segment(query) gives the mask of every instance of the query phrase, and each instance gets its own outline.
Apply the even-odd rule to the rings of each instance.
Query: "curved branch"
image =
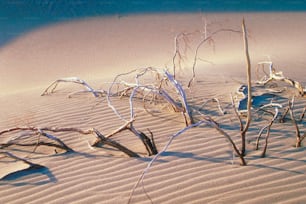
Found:
[[[107,93],[103,90],[99,91],[94,89],[88,84],[83,80],[76,77],[68,77],[66,78],[62,78],[55,81],[48,86],[41,95],[42,96],[50,94],[54,92],[57,87],[59,83],[64,82],[68,83],[66,82],[74,83],[82,85],[86,88],[87,91],[79,91],[82,92],[90,92],[96,97],[98,97]],[[80,92],[75,92],[73,93],[68,95],[69,97],[73,94],[78,93]]]

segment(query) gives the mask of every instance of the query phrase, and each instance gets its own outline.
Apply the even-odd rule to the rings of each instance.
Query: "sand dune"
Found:
[[[68,92],[79,89],[78,85],[62,84],[54,95],[40,96],[44,89],[53,81],[60,77],[77,76],[89,82],[95,88],[107,88],[115,75],[137,68],[150,66],[164,68],[171,68],[175,35],[180,32],[187,32],[202,29],[206,19],[211,30],[225,27],[240,30],[241,18],[245,18],[250,34],[249,38],[252,66],[255,67],[258,61],[271,59],[285,75],[301,82],[305,86],[304,65],[306,15],[302,13],[224,13],[212,13],[208,14],[175,14],[143,15],[86,19],[47,26],[28,33],[0,49],[0,103],[1,107],[0,130],[17,126],[96,128],[104,134],[108,134],[123,124],[108,106],[104,98],[95,98],[89,94],[80,94],[67,99]],[[266,159],[260,157],[261,151],[254,151],[256,137],[260,129],[268,123],[268,116],[261,118],[255,118],[249,133],[246,158],[248,165],[244,167],[240,166],[238,158],[234,157],[230,144],[215,130],[209,127],[200,127],[189,130],[175,139],[167,151],[162,154],[146,174],[144,181],[136,190],[130,203],[151,203],[149,196],[153,203],[302,203],[306,200],[305,191],[305,147],[295,148],[294,130],[290,121],[273,125]],[[37,153],[31,153],[34,147],[23,147],[12,151],[18,156],[27,158],[32,162],[45,166],[44,169],[24,172],[8,178],[0,180],[0,203],[126,203],[134,185],[152,157],[145,156],[146,151],[139,139],[127,131],[114,136],[114,139],[140,154],[143,158],[129,158],[123,153],[109,147],[99,148],[89,147],[95,140],[94,136],[67,132],[54,134],[75,151],[71,153],[56,154],[54,147],[38,147]],[[191,105],[198,107],[211,98],[219,98],[228,114],[220,115],[216,103],[209,103],[203,108],[203,112],[212,117],[239,143],[239,125],[231,107],[229,94],[235,92],[240,83],[245,81],[245,64],[241,35],[232,33],[223,33],[215,37],[215,51],[210,45],[201,49],[200,56],[211,63],[200,62],[197,67],[197,76],[193,88],[187,92]],[[147,114],[141,103],[137,103],[135,127],[144,132],[149,128],[154,134],[157,146],[160,151],[171,136],[185,126],[184,121],[180,113],[169,112],[166,108],[160,109],[154,108],[153,114]],[[0,157],[0,176],[27,167],[11,159]],[[191,50],[185,63],[186,67],[178,72],[179,79],[186,85],[191,73],[192,58],[193,54]],[[124,115],[129,116],[128,98],[114,99],[112,104]],[[305,98],[296,98],[296,114],[300,114],[305,105]],[[3,134],[0,139],[1,144],[6,142],[16,134]],[[190,45],[196,45],[199,36],[195,36],[196,41],[191,41]],[[302,130],[305,125],[303,121],[300,126]]]

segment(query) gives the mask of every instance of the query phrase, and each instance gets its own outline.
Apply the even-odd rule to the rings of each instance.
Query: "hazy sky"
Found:
[[[120,16],[138,13],[181,12],[239,12],[262,11],[306,11],[306,0],[149,0],[89,0],[91,1],[83,0],[0,0],[0,46],[4,45],[14,38],[18,37],[24,33],[37,27],[51,23],[78,18],[111,15],[116,15]]]

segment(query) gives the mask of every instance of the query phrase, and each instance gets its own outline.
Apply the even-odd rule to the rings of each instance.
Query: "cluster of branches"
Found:
[[[278,118],[280,123],[284,123],[285,119],[288,114],[289,113],[291,121],[295,131],[295,140],[296,138],[295,147],[297,148],[302,147],[302,143],[306,136],[306,132],[302,133],[301,129],[300,131],[299,123],[303,121],[304,115],[305,115],[306,107],[304,107],[303,111],[298,119],[296,119],[294,112],[294,98],[293,96],[292,100],[288,100],[288,105],[283,114],[280,113],[279,109],[283,107],[281,104],[273,103],[268,104],[260,109],[263,109],[267,107],[273,107],[275,111],[274,112],[272,117],[268,124],[262,128],[260,130],[256,140],[256,145],[255,149],[257,150],[259,149],[259,145],[260,139],[265,132],[265,142],[263,150],[261,154],[261,157],[265,157],[268,145],[268,141],[270,136],[272,124],[273,125]]]
[[[242,23],[242,28],[244,47],[246,62],[247,84],[245,92],[245,98],[247,102],[246,119],[247,120],[243,121],[243,116],[239,114],[232,97],[232,104],[235,114],[239,120],[241,140],[241,150],[236,143],[227,132],[220,128],[219,124],[209,116],[203,115],[200,111],[203,106],[198,110],[192,110],[197,112],[202,116],[201,120],[190,125],[184,128],[171,136],[170,140],[165,145],[161,152],[154,156],[143,171],[133,188],[129,197],[128,203],[130,203],[134,193],[139,184],[143,181],[146,174],[150,168],[160,155],[167,150],[174,139],[186,131],[192,128],[204,125],[209,126],[214,128],[229,141],[233,148],[234,153],[240,158],[240,163],[242,166],[247,165],[245,158],[246,152],[246,133],[248,132],[252,119],[252,94],[251,71],[251,67],[250,58],[248,50],[248,43],[247,32],[244,19]],[[261,129],[256,140],[256,150],[259,150],[259,140],[266,130],[265,143],[261,156],[265,157],[267,151],[269,138],[272,126],[279,116],[279,108],[282,108],[282,105],[278,103],[273,103],[272,100],[269,104],[265,104],[256,111],[266,111],[266,108],[273,108],[272,117],[268,124]],[[286,77],[280,72],[276,72],[272,66],[272,62],[269,62],[270,66],[270,74],[266,74],[261,80],[257,81],[257,83],[264,85],[274,80],[279,81],[283,81],[295,87],[299,92],[300,96],[303,96],[305,92],[300,83]],[[293,113],[294,102],[293,98],[285,112],[279,121],[283,121],[287,113],[289,112],[291,117],[292,123],[294,125],[296,133],[296,147],[301,147],[302,141],[306,138],[306,133],[302,134]],[[193,77],[189,82],[188,86],[189,88],[195,77],[195,68],[198,57],[198,51],[201,45],[208,40],[210,40],[211,35],[209,38],[205,38],[200,43],[196,49],[193,67]],[[179,51],[178,36],[175,40],[176,46],[175,54],[173,58],[173,64],[176,57],[181,55]],[[211,100],[218,102],[218,107],[222,114],[226,114],[225,113],[220,104],[218,99]],[[306,111],[306,107],[302,111],[299,121],[303,119]],[[185,37],[189,34],[180,34],[179,37]],[[149,199],[152,201],[149,195],[144,191]],[[265,64],[266,62],[262,63],[259,63],[259,65]],[[176,67],[174,64],[174,74]]]
[[[143,132],[138,130],[134,125],[135,118],[134,107],[134,100],[141,98],[144,103],[155,101],[158,99],[162,100],[170,105],[174,111],[181,112],[187,125],[193,124],[193,119],[187,101],[187,97],[181,84],[174,79],[173,75],[166,70],[162,70],[150,67],[147,68],[134,70],[127,73],[117,75],[111,84],[108,91],[97,91],[92,88],[84,81],[75,77],[60,79],[54,82],[44,91],[42,95],[53,93],[60,82],[70,82],[80,84],[84,86],[88,92],[90,92],[96,97],[101,96],[97,94],[105,94],[109,106],[114,112],[124,123],[117,129],[105,136],[95,129],[82,130],[78,128],[64,127],[66,128],[46,127],[42,128],[34,127],[16,127],[4,130],[0,132],[0,136],[6,133],[22,132],[27,131],[27,133],[4,144],[1,144],[1,149],[6,149],[10,146],[14,145],[21,146],[35,146],[34,152],[38,146],[51,146],[63,149],[69,152],[73,150],[57,137],[49,133],[52,132],[77,132],[80,134],[91,134],[95,135],[97,139],[91,146],[99,146],[102,144],[106,144],[118,149],[131,157],[140,157],[137,153],[129,149],[123,145],[111,139],[111,137],[123,131],[127,130],[131,132],[141,140],[145,147],[149,156],[154,155],[158,153],[153,137],[153,133],[149,130],[150,136],[148,136]],[[130,116],[128,119],[123,117],[115,107],[112,102],[112,96],[125,96],[129,98],[130,110]],[[156,74],[157,80],[151,84],[145,84],[141,83],[141,78],[148,74]],[[26,135],[37,136],[37,141],[30,143],[22,142]],[[122,80],[121,77],[135,75],[135,82],[133,83]],[[53,142],[46,142],[41,140],[41,137],[46,137]],[[147,99],[151,96],[151,100]]]
[[[140,139],[144,146],[149,156],[154,155],[134,187],[130,197],[131,199],[135,189],[144,178],[145,174],[160,155],[165,152],[175,138],[192,128],[198,127],[203,125],[212,127],[225,137],[232,147],[234,152],[240,160],[241,165],[248,165],[245,159],[246,151],[246,136],[252,121],[252,94],[251,71],[251,65],[248,47],[248,35],[244,19],[242,22],[242,31],[238,31],[231,29],[221,29],[211,33],[206,30],[202,32],[203,36],[200,42],[196,46],[194,54],[192,70],[192,77],[189,81],[187,87],[190,88],[196,76],[195,71],[198,60],[202,60],[198,55],[201,47],[207,42],[212,42],[214,36],[221,32],[242,33],[246,63],[247,87],[246,85],[247,92],[246,97],[247,103],[246,120],[239,114],[232,98],[232,106],[240,125],[239,131],[241,138],[241,144],[240,148],[228,133],[223,130],[215,120],[208,116],[203,114],[200,110],[194,108],[189,105],[187,96],[183,84],[176,79],[177,66],[181,66],[181,62],[183,58],[181,40],[186,43],[186,39],[193,33],[181,33],[175,37],[175,50],[173,58],[173,73],[166,69],[161,69],[149,67],[133,70],[129,72],[117,75],[111,83],[108,90],[96,90],[83,80],[76,77],[63,78],[55,81],[42,93],[43,96],[53,94],[60,83],[74,83],[84,86],[86,90],[81,92],[88,92],[92,93],[94,97],[105,97],[108,107],[112,109],[114,113],[122,123],[119,127],[107,135],[103,135],[99,130],[92,128],[85,130],[77,128],[66,128],[46,127],[42,128],[34,127],[16,127],[4,130],[0,132],[0,136],[5,134],[28,131],[27,133],[12,139],[5,143],[0,144],[1,154],[27,162],[25,159],[19,158],[11,153],[7,150],[11,145],[20,146],[34,146],[33,153],[40,146],[52,146],[72,153],[73,149],[66,145],[64,142],[54,135],[58,132],[75,132],[85,135],[89,134],[94,135],[96,139],[92,146],[98,147],[104,144],[109,145],[123,152],[130,157],[140,157],[140,155],[111,138],[117,134],[124,131],[128,131]],[[172,135],[162,150],[158,152],[152,132],[148,130],[150,135],[148,136],[133,125],[136,119],[135,108],[135,101],[142,102],[146,110],[146,104],[159,103],[168,104],[173,111],[181,113],[186,127]],[[269,64],[270,72],[260,79],[257,83],[264,85],[273,80],[282,81],[288,83],[296,88],[301,96],[304,94],[304,90],[299,82],[287,78],[280,72],[276,72],[272,65],[272,62],[263,62],[258,65]],[[272,125],[278,117],[280,105],[272,103],[260,108],[272,107],[275,110],[272,115],[273,116],[268,125],[262,128],[259,133],[257,138],[256,147],[258,150],[260,139],[266,130],[265,145],[261,156],[265,157]],[[293,113],[293,99],[289,104],[286,113],[282,117],[283,120],[289,111],[294,126],[296,130],[296,147],[300,147],[303,140],[306,136],[301,134],[299,127]],[[128,117],[121,114],[115,106],[113,102],[113,97],[125,97],[128,99],[130,112]],[[29,143],[23,141],[25,135],[36,136],[36,141]],[[200,115],[200,119],[196,120],[192,114],[196,113]],[[305,107],[300,119],[303,119],[305,112]],[[79,92],[74,92],[68,95],[69,97]],[[48,141],[42,141],[42,136]],[[225,114],[220,105],[219,109]],[[212,99],[217,101],[219,105],[219,99]]]
[[[305,92],[305,90],[300,82],[296,81],[284,76],[283,72],[281,71],[277,71],[275,67],[273,66],[273,62],[269,61],[259,62],[256,71],[257,75],[257,79],[256,83],[262,85],[266,85],[271,82],[274,81],[282,81],[289,84],[290,85],[295,88],[296,88],[300,96],[304,96]],[[260,78],[259,76],[259,72],[261,68],[264,75],[264,76]],[[269,70],[268,74],[265,70],[265,65],[268,65],[269,69]]]
[[[134,108],[134,100],[140,98],[144,103],[148,102],[155,102],[158,100],[168,103],[173,110],[177,112],[181,112],[185,121],[186,127],[194,126],[195,122],[192,115],[192,110],[188,103],[186,94],[182,84],[175,79],[176,65],[176,61],[182,59],[181,49],[179,45],[180,37],[184,38],[190,34],[182,33],[175,37],[175,53],[173,57],[173,75],[168,70],[149,67],[141,69],[137,69],[129,72],[117,75],[107,91],[103,90],[96,90],[83,80],[76,77],[63,78],[55,81],[42,93],[43,96],[54,93],[59,83],[63,83],[68,82],[83,85],[86,90],[81,92],[90,92],[96,97],[105,96],[109,106],[123,123],[120,127],[108,135],[104,136],[97,130],[93,128],[88,130],[81,130],[77,128],[49,128],[27,127],[17,127],[5,130],[0,133],[1,134],[18,131],[30,131],[32,135],[39,135],[37,142],[24,145],[31,145],[37,147],[41,145],[55,146],[69,151],[73,150],[58,138],[47,132],[77,132],[81,134],[94,134],[97,138],[92,146],[97,146],[102,143],[110,145],[122,151],[128,155],[138,157],[138,154],[109,138],[122,131],[128,130],[138,137],[144,144],[149,155],[153,155],[158,153],[156,146],[154,142],[153,133],[149,130],[151,137],[149,137],[134,126],[135,117]],[[195,69],[197,61],[201,59],[198,56],[199,50],[205,43],[213,41],[213,36],[221,32],[229,32],[242,33],[231,29],[221,29],[209,34],[205,29],[203,38],[196,47],[194,56],[194,60],[192,70],[193,76],[188,85],[189,88],[195,77]],[[113,105],[112,100],[113,96],[124,96],[129,97],[130,111],[130,116],[128,119],[123,117]],[[217,128],[220,132],[228,138],[233,145],[237,154],[241,156],[241,162],[244,166],[246,163],[243,158],[243,150],[241,153],[235,144],[226,133],[222,132],[220,128],[216,125],[217,123],[210,118],[204,120],[213,127]],[[155,79],[152,83],[142,82],[149,74],[155,74]],[[39,141],[42,135],[56,142],[57,144]],[[129,82],[121,79],[124,76],[134,76],[134,82]],[[11,140],[9,143],[0,145],[2,149],[9,147],[13,144],[18,145]],[[243,31],[247,51],[247,39],[244,21],[243,24]],[[242,133],[245,134],[249,121]],[[69,97],[74,94],[79,92],[72,92]]]
[[[298,123],[302,121],[304,117],[306,109],[304,106],[304,108],[299,118],[300,119],[296,119],[294,113],[294,95],[290,101],[288,98],[288,103],[287,107],[283,113],[280,113],[279,108],[284,107],[280,104],[271,102],[271,103],[264,106],[259,109],[263,110],[267,107],[273,107],[275,111],[272,113],[272,117],[269,123],[260,130],[256,140],[256,145],[255,149],[258,150],[259,148],[259,142],[261,137],[265,132],[265,142],[261,157],[265,157],[268,145],[268,140],[270,136],[271,128],[275,122],[279,117],[279,122],[283,123],[285,122],[285,118],[289,113],[292,124],[295,130],[295,136],[296,140],[295,147],[301,147],[303,141],[306,136],[306,133],[302,134],[300,129]],[[296,89],[298,93],[301,97],[305,95],[305,90],[300,82],[294,80],[284,76],[283,71],[277,71],[273,65],[273,61],[264,61],[259,63],[256,70],[257,78],[256,83],[264,86],[274,81],[279,82],[284,82],[290,85]],[[259,78],[260,68],[265,75]],[[269,69],[268,73],[265,69],[265,65],[268,65]]]
[[[113,140],[109,139],[110,135],[107,137],[103,136],[98,130],[94,129],[83,130],[78,128],[67,128],[45,127],[43,128],[28,126],[24,127],[16,127],[8,129],[3,130],[0,132],[0,136],[10,133],[18,133],[23,132],[18,136],[14,137],[4,143],[0,144],[0,148],[3,152],[11,146],[24,146],[22,147],[31,146],[35,147],[32,152],[34,154],[39,146],[46,146],[58,148],[63,150],[66,152],[73,152],[74,150],[63,142],[63,141],[54,135],[54,133],[63,132],[73,132],[85,135],[91,134],[96,136],[97,140],[98,141],[91,146],[97,146],[98,142],[106,144],[120,150],[125,153],[129,156],[134,157],[139,157],[137,154],[120,144]],[[31,139],[29,143],[27,139],[30,135]]]

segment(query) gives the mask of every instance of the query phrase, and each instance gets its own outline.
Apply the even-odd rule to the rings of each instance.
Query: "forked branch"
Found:
[[[119,143],[115,141],[110,139],[110,138],[105,137],[97,130],[95,129],[93,130],[96,135],[99,139],[99,143],[104,144],[106,144],[115,148],[123,152],[129,156],[130,157],[141,157],[138,154],[132,151]]]
[[[28,127],[16,127],[8,129],[2,130],[0,133],[0,135],[7,133],[19,131],[29,131],[33,134],[36,135],[40,135],[45,137],[57,143],[59,147],[67,151],[67,152],[71,152],[74,151],[63,142],[63,141],[56,137],[46,132],[46,131],[53,132],[65,132],[69,131],[78,132],[86,134],[90,134],[85,131],[75,128],[46,128],[39,128],[30,126]],[[1,147],[5,147],[14,144],[14,140],[12,141],[11,141],[6,145],[7,144],[2,144]],[[50,143],[38,143],[35,145],[40,145],[39,144],[43,145],[47,145]],[[51,145],[49,146],[55,146],[53,145],[49,144]],[[35,144],[35,143],[33,144],[34,146]]]
[[[259,133],[256,141],[256,150],[258,150],[259,146],[259,142],[260,138],[262,135],[264,131],[265,130],[266,130],[265,143],[265,145],[263,151],[261,155],[262,158],[265,157],[268,145],[268,140],[270,136],[270,131],[272,126],[274,122],[277,118],[279,113],[278,107],[275,107],[275,113],[269,124],[262,128]]]

